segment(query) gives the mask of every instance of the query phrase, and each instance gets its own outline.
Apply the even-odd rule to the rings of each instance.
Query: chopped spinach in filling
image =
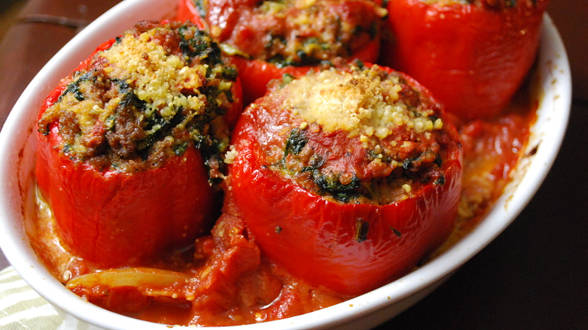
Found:
[[[231,46],[232,53],[270,62],[280,66],[300,66],[324,64],[329,65],[331,60],[338,57],[348,58],[364,47],[371,41],[377,39],[380,30],[381,18],[386,15],[386,10],[367,0],[355,1],[327,1],[275,0],[273,1],[261,1],[254,7],[239,7],[240,14],[249,19],[239,21],[232,29],[235,33],[230,33],[230,38],[221,41]],[[212,31],[221,31],[221,26],[230,23],[224,22],[213,22]]]
[[[121,35],[111,47],[94,55],[88,67],[74,73],[56,102],[45,111],[38,124],[41,133],[48,134],[52,127],[58,127],[63,153],[77,161],[86,161],[100,170],[114,169],[129,172],[158,167],[169,157],[182,155],[190,146],[199,149],[208,163],[223,164],[217,160],[228,147],[228,128],[222,116],[233,106],[234,98],[231,91],[237,74],[236,69],[223,63],[220,49],[207,34],[199,30],[194,26],[175,23],[164,25],[140,23],[133,29]]]

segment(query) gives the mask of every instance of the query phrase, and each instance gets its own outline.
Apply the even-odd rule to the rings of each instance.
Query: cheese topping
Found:
[[[415,109],[398,96],[404,87],[397,75],[389,75],[383,76],[381,71],[375,66],[370,69],[360,71],[348,72],[332,70],[322,71],[315,76],[309,75],[293,81],[287,87],[288,98],[285,105],[290,108],[298,115],[306,121],[319,124],[325,132],[333,132],[339,130],[348,131],[350,137],[361,136],[361,141],[366,142],[372,138],[385,139],[393,132],[393,128],[403,126],[419,134],[444,127],[440,118],[429,118],[435,112],[430,109]]]

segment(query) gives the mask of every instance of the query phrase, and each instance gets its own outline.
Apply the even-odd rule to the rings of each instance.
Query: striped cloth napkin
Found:
[[[37,329],[47,329],[68,330],[72,329],[87,330],[99,330],[99,328],[92,326],[69,315],[59,312],[50,304],[33,290],[20,276],[12,267],[8,267],[0,272],[0,329],[4,330]]]

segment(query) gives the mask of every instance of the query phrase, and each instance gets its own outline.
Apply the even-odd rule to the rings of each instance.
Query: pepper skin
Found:
[[[39,145],[36,172],[39,187],[50,204],[64,241],[74,254],[102,266],[113,266],[135,264],[142,258],[152,256],[166,247],[188,245],[196,235],[203,232],[211,219],[214,207],[214,193],[208,185],[208,178],[200,154],[193,148],[188,149],[182,156],[171,158],[162,167],[132,174],[113,171],[99,172],[88,164],[74,162],[54,148],[58,143],[58,131],[56,125],[47,136],[38,135]]]
[[[248,225],[263,253],[296,276],[314,285],[322,286],[344,295],[357,295],[373,289],[410,271],[425,254],[441,244],[452,230],[461,188],[462,153],[454,127],[448,127],[452,141],[445,157],[441,170],[445,178],[444,184],[429,183],[414,191],[411,197],[384,205],[345,203],[329,200],[313,192],[306,190],[291,180],[272,170],[261,155],[270,147],[266,139],[287,128],[280,118],[274,127],[263,126],[264,116],[285,116],[279,106],[261,108],[262,100],[273,97],[270,93],[247,108],[237,125],[232,139],[237,155],[229,170],[230,176],[230,190],[241,216]],[[327,148],[334,143],[346,143],[351,151],[334,161],[351,158],[348,162],[353,162],[354,146],[361,145],[358,140],[340,138],[344,135],[336,132],[325,136],[324,144]],[[419,86],[413,79],[405,77],[411,86]],[[429,93],[421,89],[422,94],[430,97]]]
[[[386,64],[412,76],[429,89],[439,101],[443,103],[447,111],[463,119],[484,118],[493,117],[501,112],[519,87],[534,61],[539,39],[539,29],[548,0],[516,0],[514,7],[492,8],[484,0],[482,4],[442,4],[434,3],[428,4],[420,0],[395,0],[388,2],[388,24],[394,44],[384,46],[382,61]]]

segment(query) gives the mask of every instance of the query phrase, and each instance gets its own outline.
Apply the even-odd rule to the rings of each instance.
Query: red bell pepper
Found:
[[[251,48],[259,49],[263,47],[258,44],[263,42],[262,30],[252,30],[252,26],[245,26],[239,23],[243,12],[259,5],[259,1],[249,0],[208,0],[203,8],[198,8],[195,4],[196,0],[179,0],[177,15],[178,21],[191,21],[199,27],[211,30],[217,30],[217,34],[210,32],[220,42],[224,42],[230,39],[236,43]],[[265,94],[267,90],[266,86],[272,79],[281,79],[286,73],[296,77],[304,74],[314,67],[309,65],[299,66],[280,66],[263,60],[236,55],[232,57],[232,63],[237,66],[240,78],[244,87],[243,92],[245,104],[249,103]],[[365,21],[378,23],[380,18],[376,12],[376,7],[366,0],[347,0],[338,3],[333,1],[333,10],[347,17],[355,15],[355,19],[361,18]],[[353,53],[347,60],[353,60],[357,59],[366,62],[374,62],[378,57],[380,46],[379,28],[376,34],[371,40],[361,39],[354,47]],[[244,16],[243,20],[247,20],[248,16]],[[258,28],[254,24],[253,28]]]
[[[229,170],[230,176],[230,191],[239,212],[265,255],[285,268],[295,276],[316,285],[323,286],[342,294],[356,295],[377,287],[409,271],[426,253],[439,246],[452,230],[461,188],[462,153],[456,132],[443,115],[447,149],[440,170],[444,177],[444,183],[434,182],[425,183],[407,198],[386,204],[345,202],[333,201],[305,188],[271,168],[264,156],[267,150],[274,150],[271,139],[290,127],[298,127],[298,123],[291,122],[284,109],[272,101],[278,98],[270,92],[249,106],[238,123],[232,139],[237,155]],[[359,137],[349,138],[345,132],[335,132],[316,138],[313,150],[323,145],[330,161],[335,162],[339,168],[362,162]],[[408,84],[420,92],[421,98],[433,108],[438,107],[428,92],[412,79],[403,75]]]
[[[216,211],[218,195],[209,184],[208,170],[199,151],[190,145],[181,155],[169,156],[160,166],[133,172],[125,172],[111,168],[100,170],[85,161],[72,159],[61,151],[60,125],[58,119],[49,125],[47,131],[37,133],[38,147],[36,170],[37,183],[43,195],[48,201],[60,230],[61,238],[72,253],[102,267],[138,264],[169,248],[185,246],[191,244],[196,236],[208,229]],[[241,111],[241,89],[238,81],[233,84],[232,94],[234,102],[225,117],[228,122],[235,122]],[[39,119],[49,107],[58,101],[68,82],[66,78],[48,97],[39,114]],[[80,64],[76,71],[82,71],[90,67],[95,54],[111,47],[115,40],[110,40],[97,48],[95,53]]]
[[[132,174],[114,171],[100,172],[90,165],[76,162],[61,153],[57,147],[60,139],[56,124],[47,136],[38,133],[38,154],[36,168],[36,175],[38,186],[49,203],[60,229],[61,237],[74,254],[102,266],[113,266],[135,264],[145,257],[150,257],[166,248],[190,244],[196,235],[202,233],[208,226],[214,211],[215,195],[208,183],[208,176],[199,152],[192,148],[187,149],[183,155],[171,158],[161,167]]]
[[[444,104],[448,112],[453,113],[464,119],[491,117],[500,113],[518,88],[533,63],[538,45],[540,27],[543,13],[547,6],[548,0],[500,0],[496,1],[478,0],[470,4],[455,2],[448,4],[442,1],[438,3],[418,0],[396,0],[388,2],[388,24],[393,40],[393,45],[385,45],[382,60],[387,64],[412,76],[432,91],[435,97]]]

